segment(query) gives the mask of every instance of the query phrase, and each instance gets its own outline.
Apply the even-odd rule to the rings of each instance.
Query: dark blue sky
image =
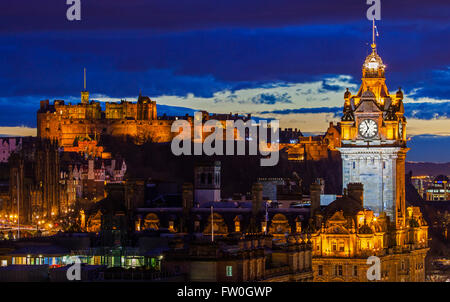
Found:
[[[35,114],[40,100],[60,98],[74,101],[79,99],[83,66],[88,69],[88,88],[93,96],[101,100],[136,97],[140,90],[162,104],[214,111],[225,111],[256,112],[307,108],[315,114],[332,112],[342,104],[345,85],[355,90],[360,81],[361,65],[369,50],[368,44],[371,38],[370,23],[366,18],[366,0],[227,0],[126,0],[82,0],[82,20],[70,22],[66,19],[67,6],[64,0],[45,0],[33,1],[1,0],[0,8],[0,127],[22,126],[35,127]],[[400,86],[405,90],[407,115],[411,120],[411,146],[416,149],[410,152],[409,160],[450,161],[449,155],[432,156],[423,141],[431,146],[430,140],[420,140],[418,135],[431,135],[439,147],[450,143],[450,87],[450,29],[449,25],[450,1],[432,1],[382,0],[382,19],[378,24],[379,33],[378,49],[387,67],[387,83],[392,93]],[[306,90],[304,99],[296,98],[284,89],[287,85]],[[286,117],[285,124],[291,126],[303,115],[279,114]],[[298,127],[309,127],[306,131],[325,131],[320,125],[315,128],[300,123]],[[332,83],[341,76],[347,76],[343,83]]]

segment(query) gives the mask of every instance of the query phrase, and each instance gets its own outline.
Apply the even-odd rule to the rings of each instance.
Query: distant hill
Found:
[[[406,167],[405,172],[407,173],[410,171],[412,171],[413,176],[426,175],[436,176],[440,174],[449,175],[450,175],[450,162],[446,163],[441,163],[419,162],[406,162]]]

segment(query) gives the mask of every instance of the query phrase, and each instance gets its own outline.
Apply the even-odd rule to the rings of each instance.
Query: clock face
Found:
[[[371,138],[375,137],[378,132],[378,126],[376,122],[374,120],[370,119],[366,119],[362,121],[359,126],[359,132],[362,137],[367,138]]]

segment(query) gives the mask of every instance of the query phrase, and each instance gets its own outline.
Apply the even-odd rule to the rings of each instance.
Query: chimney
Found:
[[[259,211],[260,210],[262,201],[263,201],[262,194],[263,187],[261,183],[254,183],[252,187],[252,212],[255,217]]]
[[[363,191],[364,191],[362,183],[349,183],[347,187],[348,189],[348,196],[358,201],[361,205],[361,206],[365,206],[363,204],[364,199],[363,198]]]
[[[182,200],[183,212],[183,216],[181,220],[181,231],[184,232],[189,232],[189,223],[190,219],[189,215],[191,210],[193,206],[193,184],[191,183],[183,183],[182,188]]]
[[[316,211],[320,209],[320,203],[321,185],[318,183],[312,183],[310,186],[310,200],[311,198],[310,213],[311,217],[313,217]]]
[[[189,212],[190,210],[193,206],[193,184],[191,183],[183,183],[182,188],[182,196],[183,212]]]

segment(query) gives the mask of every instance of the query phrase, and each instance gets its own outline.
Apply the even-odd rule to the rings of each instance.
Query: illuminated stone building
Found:
[[[91,143],[86,142],[85,138],[90,137],[100,138],[103,134],[118,137],[132,137],[135,143],[140,144],[149,141],[159,143],[168,143],[179,133],[171,131],[172,124],[179,119],[187,120],[191,126],[191,131],[194,131],[193,123],[194,119],[192,116],[158,116],[156,102],[145,96],[139,95],[136,103],[123,100],[117,103],[113,102],[106,103],[104,111],[98,101],[89,100],[89,92],[84,89],[81,93],[81,103],[75,104],[70,103],[66,104],[63,100],[55,100],[52,105],[48,100],[41,101],[40,108],[37,113],[37,137],[59,141],[59,145],[70,151],[88,150],[92,152],[102,152],[99,146],[95,146]],[[225,129],[225,120],[249,120],[251,116],[242,116],[230,114],[211,114],[202,110],[202,120],[217,119]],[[207,136],[208,132],[204,132],[203,138]]]
[[[41,101],[41,105],[37,115],[37,131],[38,137],[54,139],[58,141],[61,146],[69,147],[73,146],[76,139],[82,137],[100,135],[105,134],[115,136],[131,136],[136,138],[137,142],[142,142],[147,139],[151,139],[156,142],[165,142],[170,141],[171,137],[170,129],[172,121],[168,120],[157,120],[156,103],[149,98],[144,96],[139,96],[137,103],[122,101],[119,103],[107,103],[104,112],[99,102],[93,101],[87,102],[89,95],[86,91],[82,96],[82,102],[78,104],[66,104],[61,100],[56,100],[51,105],[48,100]]]
[[[67,194],[67,201],[64,202],[69,207],[73,205],[77,199],[85,199],[91,201],[97,201],[105,198],[105,185],[112,183],[121,183],[125,181],[124,177],[127,169],[125,161],[120,158],[109,158],[107,159],[83,156],[76,154],[64,152],[62,156],[61,175],[60,183],[64,185],[63,189]]]
[[[315,212],[314,219],[311,219],[314,281],[340,281],[361,282],[368,281],[366,273],[369,267],[366,260],[371,256],[376,256],[380,258],[381,264],[381,281],[425,281],[425,257],[428,250],[428,227],[418,207],[407,207],[406,224],[399,229],[395,229],[386,213],[376,216],[373,211],[364,208],[363,201],[363,184],[350,183],[343,196],[330,204],[321,211],[312,206],[311,210]],[[312,200],[318,200],[320,190],[312,184],[312,193],[318,196],[311,196]]]
[[[408,150],[406,146],[406,121],[404,114],[402,90],[390,95],[385,82],[385,66],[377,52],[375,41],[372,43],[372,52],[367,56],[362,69],[362,83],[358,92],[353,96],[350,91],[345,92],[344,113],[341,120],[341,144],[340,149],[343,165],[343,181],[344,195],[333,202],[324,209],[320,211],[319,192],[318,185],[313,184],[311,188],[311,225],[312,230],[314,279],[318,281],[367,281],[366,273],[369,266],[366,262],[369,256],[378,256],[381,261],[381,281],[425,281],[425,257],[428,250],[428,227],[418,207],[407,207],[405,200],[405,157]]]
[[[316,136],[304,136],[298,131],[292,131],[292,129],[286,129],[280,133],[280,150],[284,150],[288,155],[288,159],[294,161],[302,161],[309,160],[316,161],[338,156],[339,152],[338,149],[341,145],[341,127],[340,123],[335,124],[331,122],[325,134]],[[290,135],[288,134],[295,134],[296,135]]]
[[[9,187],[10,197],[9,202],[5,205],[7,214],[19,215],[21,223],[29,223],[33,222],[44,217],[47,219],[57,216],[61,213],[60,193],[61,195],[59,179],[60,173],[60,168],[59,153],[57,143],[54,141],[37,139],[28,148],[22,148],[20,152],[13,153],[10,158],[9,162],[10,168],[10,182]]]

